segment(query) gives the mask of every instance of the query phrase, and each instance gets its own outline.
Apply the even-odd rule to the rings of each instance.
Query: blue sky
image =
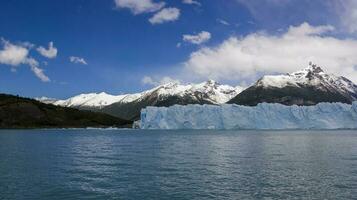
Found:
[[[247,85],[261,75],[292,71],[300,68],[311,59],[324,65],[331,72],[339,72],[356,81],[356,60],[351,58],[357,54],[356,33],[357,28],[355,24],[357,4],[352,1],[324,0],[204,0],[191,1],[179,0],[63,0],[59,1],[45,0],[9,0],[0,2],[0,35],[2,42],[0,49],[0,92],[32,97],[46,96],[58,98],[65,98],[81,93],[105,91],[114,94],[142,91],[169,80],[185,83],[202,81],[211,78],[223,83]],[[306,48],[313,49],[309,55],[301,55],[305,46],[297,43],[291,46],[293,50],[291,54],[285,55],[278,51],[274,54],[266,49],[289,49],[290,41],[285,39],[293,35],[294,41],[306,41]],[[336,56],[330,56],[331,52],[326,52],[326,48],[339,50]],[[26,55],[17,57],[12,54],[28,51]],[[51,41],[54,47],[48,47]],[[257,52],[252,57],[251,51]],[[295,33],[291,27],[298,29]],[[150,20],[156,15],[156,20]]]

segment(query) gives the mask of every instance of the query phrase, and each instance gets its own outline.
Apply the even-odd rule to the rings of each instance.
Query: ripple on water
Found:
[[[66,135],[59,131],[51,131],[50,135],[44,130],[28,133],[21,131],[1,131],[0,138],[0,199],[352,199],[357,196],[357,146],[357,131],[329,131],[327,137],[324,132],[294,131],[265,132],[243,131],[174,131],[170,132],[158,131],[143,132],[139,130],[133,131],[112,130],[102,134],[102,130],[66,130]]]

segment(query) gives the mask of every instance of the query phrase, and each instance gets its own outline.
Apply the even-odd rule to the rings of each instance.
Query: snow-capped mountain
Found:
[[[265,76],[258,80],[255,84],[233,98],[227,103],[234,103],[244,105],[256,105],[261,102],[276,103],[280,103],[288,105],[296,104],[299,105],[314,105],[320,102],[336,102],[351,103],[357,99],[357,86],[351,81],[344,77],[325,73],[322,68],[310,62],[308,67],[302,70],[293,73],[282,75],[273,75]]]
[[[125,119],[133,119],[138,117],[141,109],[147,106],[170,106],[176,104],[184,105],[189,104],[221,104],[225,103],[238,94],[244,89],[240,87],[233,87],[226,85],[221,85],[214,81],[210,80],[199,84],[195,84],[183,85],[175,83],[168,83],[140,93],[133,94],[117,95],[117,96],[104,93],[99,93],[81,94],[65,100],[57,100],[43,97],[36,99],[43,102],[66,107],[70,107],[100,111],[111,114],[115,116],[122,117]]]
[[[139,119],[141,109],[145,108],[149,106],[165,107],[174,105],[201,104],[220,104],[225,103],[232,98],[242,91],[242,87],[233,87],[225,85],[221,85],[211,80],[206,82],[198,84],[182,85],[175,83],[170,83],[163,85],[157,87],[151,90],[145,92],[137,99],[131,102],[125,103],[118,102],[105,107],[101,110],[104,112],[125,119],[131,120],[135,120]]]
[[[162,85],[151,90],[143,95],[142,98],[153,95],[157,95],[159,99],[163,99],[172,96],[185,97],[190,96],[198,101],[206,101],[212,104],[221,104],[225,103],[235,96],[244,89],[238,86],[233,87],[226,85],[222,85],[212,80],[210,80],[199,84],[182,85],[175,83],[170,83]]]
[[[38,98],[36,99],[44,103],[47,103],[65,107],[69,107],[85,109],[100,109],[111,104],[118,102],[124,102],[122,103],[130,102],[140,97],[141,95],[140,93],[134,94],[120,95],[116,95],[118,96],[108,94],[104,92],[100,93],[97,93],[81,94],[70,98],[65,100],[58,100],[44,97]]]

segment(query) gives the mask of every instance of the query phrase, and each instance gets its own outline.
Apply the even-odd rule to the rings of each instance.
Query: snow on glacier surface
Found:
[[[279,104],[275,104],[261,103],[254,107],[243,106],[231,104],[215,105],[188,105],[186,106],[176,105],[169,107],[148,107],[141,112],[141,123],[140,125],[142,129],[357,129],[357,101],[351,105],[340,103],[320,103],[314,106],[287,106]]]

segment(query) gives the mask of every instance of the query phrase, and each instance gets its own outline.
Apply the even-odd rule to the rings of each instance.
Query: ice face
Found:
[[[142,129],[357,129],[357,102],[354,102],[352,105],[340,103],[321,103],[314,106],[287,106],[279,104],[273,104],[263,103],[253,107],[224,104],[219,106],[209,105],[191,105],[183,106],[177,105],[169,107],[148,107],[141,112],[141,121],[140,125]]]

